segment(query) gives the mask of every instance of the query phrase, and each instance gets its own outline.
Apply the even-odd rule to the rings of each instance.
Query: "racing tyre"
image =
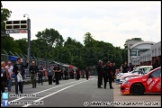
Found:
[[[133,84],[131,88],[131,94],[134,95],[142,95],[144,92],[144,87],[140,84]]]

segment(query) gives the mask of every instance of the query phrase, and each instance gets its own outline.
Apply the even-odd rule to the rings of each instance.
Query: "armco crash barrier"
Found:
[[[28,77],[24,79],[23,84],[31,84],[31,79],[32,78]],[[12,84],[13,85],[15,85],[15,81],[13,77]],[[47,78],[46,80],[43,76],[43,82],[46,82],[47,80]],[[37,83],[38,81],[38,76],[36,79]]]

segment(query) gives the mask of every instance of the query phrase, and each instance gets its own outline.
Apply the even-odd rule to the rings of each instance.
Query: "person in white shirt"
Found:
[[[5,68],[8,69],[9,76],[7,80],[7,86],[9,93],[11,90],[12,84],[12,80],[13,70],[13,66],[11,61],[8,61],[8,62]]]

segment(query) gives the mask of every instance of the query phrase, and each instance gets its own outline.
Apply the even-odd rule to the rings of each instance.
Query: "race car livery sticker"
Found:
[[[148,88],[149,90],[155,85],[155,81],[153,81],[149,86]]]
[[[157,89],[160,90],[161,90],[161,80],[156,86]]]
[[[155,85],[158,80],[157,77],[149,86],[148,88],[149,90]]]
[[[149,78],[147,81],[148,86],[151,82],[153,80],[151,79],[153,78]]]
[[[146,79],[142,79],[142,81],[146,81]]]

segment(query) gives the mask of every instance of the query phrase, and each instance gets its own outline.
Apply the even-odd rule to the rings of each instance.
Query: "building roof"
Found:
[[[131,49],[139,45],[144,44],[155,44],[155,42],[147,41],[143,41],[145,42],[138,42],[134,44],[130,47]]]

